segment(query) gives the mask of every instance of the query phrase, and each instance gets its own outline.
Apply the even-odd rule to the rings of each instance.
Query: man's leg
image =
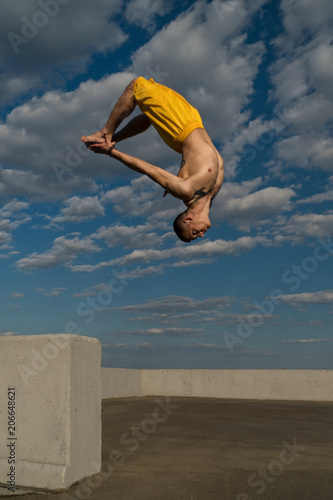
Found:
[[[123,127],[120,131],[116,132],[113,136],[112,142],[117,143],[124,140],[142,133],[148,129],[151,124],[148,118],[145,114],[141,114],[136,116]]]
[[[103,143],[105,140],[105,136],[109,136],[111,141],[113,136],[113,135],[123,120],[132,113],[136,106],[136,103],[133,94],[134,86],[136,79],[133,79],[130,83],[125,90],[115,105],[111,113],[105,126],[100,131],[88,136],[82,136],[81,139],[84,143],[88,145],[94,143]]]

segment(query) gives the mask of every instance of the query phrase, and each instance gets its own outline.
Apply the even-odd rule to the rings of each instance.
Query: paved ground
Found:
[[[284,402],[225,400],[202,398],[180,398],[146,397],[107,400],[103,402],[103,464],[102,473],[73,486],[68,492],[56,494],[45,493],[24,495],[23,500],[72,500],[76,499],[107,500],[324,500],[333,500],[333,403]],[[0,499],[13,498],[3,495]]]

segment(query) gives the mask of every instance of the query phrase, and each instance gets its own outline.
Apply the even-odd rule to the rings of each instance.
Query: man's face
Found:
[[[197,220],[192,220],[189,224],[188,230],[188,234],[189,238],[191,238],[192,241],[200,237],[202,238],[210,226],[205,221]]]

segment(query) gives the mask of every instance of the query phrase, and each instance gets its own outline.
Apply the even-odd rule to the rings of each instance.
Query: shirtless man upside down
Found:
[[[161,186],[168,193],[184,202],[186,210],[177,216],[174,222],[174,229],[177,235],[182,241],[189,242],[203,236],[211,224],[209,217],[209,211],[212,201],[219,191],[222,185],[224,176],[223,160],[203,126],[201,118],[197,110],[188,103],[183,97],[167,87],[142,77],[138,77],[131,81],[117,102],[102,130],[89,136],[82,136],[81,140],[94,152],[108,155],[124,164],[132,170],[146,175]],[[119,151],[114,147],[118,142],[144,132],[152,124],[166,144],[174,150],[183,155],[180,170],[176,176],[163,169]],[[133,118],[121,131],[116,132],[121,122],[134,111],[137,104],[143,113]]]

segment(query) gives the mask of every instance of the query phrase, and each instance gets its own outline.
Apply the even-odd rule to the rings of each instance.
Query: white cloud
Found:
[[[25,196],[33,200],[40,201],[61,199],[74,191],[96,191],[97,187],[95,182],[91,178],[74,175],[65,179],[65,182],[59,182],[50,167],[45,173],[35,173],[29,170],[25,171],[24,170],[7,168],[5,169],[0,167],[0,196],[5,199],[12,196]]]
[[[310,134],[295,135],[281,140],[276,147],[276,151],[278,158],[287,163],[288,165],[311,169],[319,167],[329,172],[333,172],[333,138],[325,136],[326,133],[321,134],[315,133]]]
[[[18,299],[24,297],[24,294],[19,292],[12,292],[10,295],[10,297],[14,299]]]
[[[31,218],[24,210],[29,208],[29,204],[25,202],[22,202],[14,198],[12,201],[4,205],[0,210],[0,248],[5,249],[11,249],[12,234],[18,227],[29,222]]]
[[[219,210],[220,216],[229,220],[245,229],[249,229],[251,224],[265,218],[278,212],[291,209],[291,198],[297,195],[291,188],[279,188],[271,186],[239,198],[229,198],[223,199]]]
[[[298,340],[284,340],[281,342],[286,343],[308,343],[325,342],[332,342],[333,340],[333,339],[300,339]]]
[[[306,80],[306,69],[303,60],[299,59],[297,60],[293,60],[289,62],[282,58],[277,61],[272,67],[272,75],[273,81],[276,87],[275,90],[274,95],[278,100],[280,104],[289,104],[296,99],[304,96],[308,90],[308,86]]]
[[[281,8],[283,15],[283,22],[285,29],[285,33],[280,36],[276,41],[277,46],[286,51],[292,51],[298,45],[302,45],[306,39],[309,33],[317,37],[324,38],[330,35],[330,24],[333,19],[333,14],[330,0],[318,0],[314,3],[306,0],[281,0]]]
[[[196,266],[205,265],[212,263],[214,259],[206,258],[197,258],[199,259],[194,259],[186,261],[182,260],[183,261],[178,261],[173,264],[172,263],[172,267],[181,268],[192,266]]]
[[[104,208],[100,202],[97,196],[93,197],[89,196],[84,198],[80,198],[79,196],[74,196],[64,201],[64,206],[61,210],[60,215],[55,217],[51,219],[53,224],[57,224],[65,222],[82,222],[93,219],[98,216],[104,216]]]
[[[7,214],[7,213],[12,214],[13,212],[17,212],[28,208],[29,204],[25,202],[20,201],[16,199],[12,200],[12,201],[5,204],[0,211],[0,215]]]
[[[333,304],[333,290],[324,290],[326,291],[321,291],[309,293],[292,294],[286,295],[282,295],[278,297],[281,301],[292,304]]]
[[[106,192],[101,198],[101,203],[112,203],[114,212],[121,215],[125,214],[131,217],[135,217],[147,215],[150,223],[157,222],[160,230],[165,230],[168,226],[164,221],[174,218],[185,208],[182,202],[170,196],[163,197],[164,192],[162,188],[153,182],[146,176],[142,175],[131,180],[128,185],[115,188]],[[177,170],[174,166],[167,169],[171,173],[176,174]]]
[[[50,292],[46,290],[43,288],[36,288],[36,291],[43,295],[43,296],[50,297],[58,297],[62,292],[63,291],[68,289],[65,287],[59,287],[57,288],[53,288]]]
[[[284,118],[289,123],[288,132],[285,137],[281,139],[276,148],[277,157],[288,166],[314,169],[319,167],[332,172],[333,156],[333,144],[329,126],[333,119],[333,93],[332,89],[333,65],[333,56],[331,27],[333,20],[333,11],[330,0],[320,0],[316,3],[305,0],[282,0],[281,7],[285,32],[275,40],[275,44],[279,51],[280,57],[270,68],[272,81],[274,86],[271,96],[276,100]]]
[[[76,236],[71,239],[62,236],[55,239],[52,248],[44,253],[39,254],[35,252],[28,256],[17,261],[16,266],[21,271],[30,271],[40,269],[50,269],[60,264],[68,264],[79,255],[87,253],[94,253],[99,251],[100,249],[97,245],[96,246],[88,236],[81,239],[77,236]]]
[[[139,26],[151,32],[155,29],[155,18],[158,16],[163,16],[171,10],[173,1],[168,0],[131,0],[126,3],[125,13],[125,17],[127,21],[131,23]]]
[[[329,124],[332,119],[333,113],[333,102],[329,102],[322,94],[314,93],[313,94],[302,96],[291,106],[285,109],[283,117],[286,122],[289,126],[289,132],[296,134],[305,134],[303,133],[311,134],[311,133],[324,125]]]
[[[125,278],[134,279],[140,279],[145,278],[148,276],[160,275],[164,274],[165,268],[166,270],[166,266],[165,264],[161,264],[161,265],[154,266],[150,266],[143,268],[139,266],[133,270],[126,273]]]
[[[138,312],[139,313],[153,313],[166,314],[185,313],[191,311],[195,311],[196,313],[204,311],[207,312],[213,309],[220,309],[226,307],[234,297],[233,296],[217,297],[212,297],[202,300],[196,300],[189,297],[169,295],[171,296],[162,297],[158,299],[151,299],[144,303],[119,307],[115,307],[114,310],[130,313]]]
[[[65,73],[67,78],[85,70],[94,53],[99,53],[114,50],[125,41],[126,37],[115,20],[115,16],[120,13],[122,4],[121,0],[97,0],[93,3],[87,0],[81,0],[79,9],[76,2],[69,1],[65,5],[61,5],[56,2],[36,2],[32,0],[26,0],[15,4],[8,2],[3,3],[0,24],[0,29],[3,34],[3,40],[0,61],[1,72],[3,76],[0,80],[1,99],[7,103],[9,99],[21,94],[26,94],[32,89],[40,89],[63,81],[60,71]],[[44,10],[41,5],[45,5]]]
[[[76,293],[74,295],[75,298],[85,298],[93,296],[98,295],[99,292],[102,291],[110,292],[110,289],[112,289],[112,284],[111,286],[109,281],[109,283],[103,283],[103,282],[95,285],[91,287],[87,288],[82,292]],[[126,280],[124,279],[129,279],[128,276],[121,275],[121,279]],[[117,272],[113,274],[119,279],[120,277]]]
[[[208,317],[202,318],[199,320],[204,323],[212,323],[220,325],[230,325],[228,324],[237,325],[246,322],[246,323],[254,321],[254,323],[258,323],[258,316],[260,319],[260,324],[271,321],[279,318],[279,316],[271,314],[267,314],[263,315],[255,311],[256,307],[252,305],[252,312],[247,314],[239,313],[236,312],[232,313],[222,313],[216,312]]]
[[[292,198],[297,196],[294,190],[290,188],[280,188],[272,186],[260,189],[257,188],[263,183],[262,178],[257,178],[250,181],[244,181],[240,183],[235,183],[227,182],[214,201],[211,211],[213,221],[223,220],[227,220],[233,224],[238,225],[240,229],[248,231],[251,226],[256,223],[282,211],[289,211],[292,207]]]
[[[242,170],[239,165],[240,160],[243,160],[246,169],[250,165],[254,165],[258,154],[258,150],[262,151],[271,146],[276,136],[286,125],[281,123],[279,119],[275,118],[272,120],[265,120],[261,117],[258,117],[239,127],[232,136],[231,139],[224,144],[221,153],[224,160],[225,181],[229,182],[229,180],[234,178],[236,174],[240,174]]]
[[[145,249],[147,250],[135,250],[131,253],[108,261],[101,262],[95,265],[75,265],[71,266],[72,270],[78,272],[92,272],[96,270],[116,265],[123,266],[140,263],[149,263],[155,260],[164,260],[173,258],[175,259],[180,258],[184,259],[184,254],[183,249],[185,247],[180,245],[175,247],[163,250]],[[256,247],[259,242],[264,242],[263,238],[242,237],[234,241],[226,241],[222,240],[208,241],[204,243],[192,245],[186,245],[186,258],[191,259],[203,256],[213,257],[221,255],[236,255],[241,252],[248,251]]]
[[[8,245],[11,241],[11,236],[8,232],[0,230],[0,248],[5,249],[3,248],[8,248]]]
[[[97,232],[95,236],[98,239],[105,240],[109,247],[120,246],[127,248],[155,248],[161,245],[164,240],[163,236],[158,236],[152,229],[151,224],[134,226],[126,226],[118,224],[110,227],[101,227]]]
[[[284,217],[278,217],[270,231],[278,237],[280,241],[287,240],[297,243],[302,243],[307,238],[329,237],[333,235],[333,213],[321,214],[310,213],[308,214],[298,214],[293,215],[288,219]]]
[[[139,336],[146,337],[144,336],[161,337],[167,337],[165,336],[174,337],[172,336],[183,338],[181,337],[186,337],[197,336],[206,331],[202,329],[192,328],[168,327],[170,328],[152,328],[140,330],[131,330],[117,331],[113,333],[113,336],[119,337],[128,336]]]
[[[302,200],[298,200],[297,203],[305,204],[306,203],[320,203],[328,201],[333,201],[333,189],[327,189],[327,191],[313,195]]]

